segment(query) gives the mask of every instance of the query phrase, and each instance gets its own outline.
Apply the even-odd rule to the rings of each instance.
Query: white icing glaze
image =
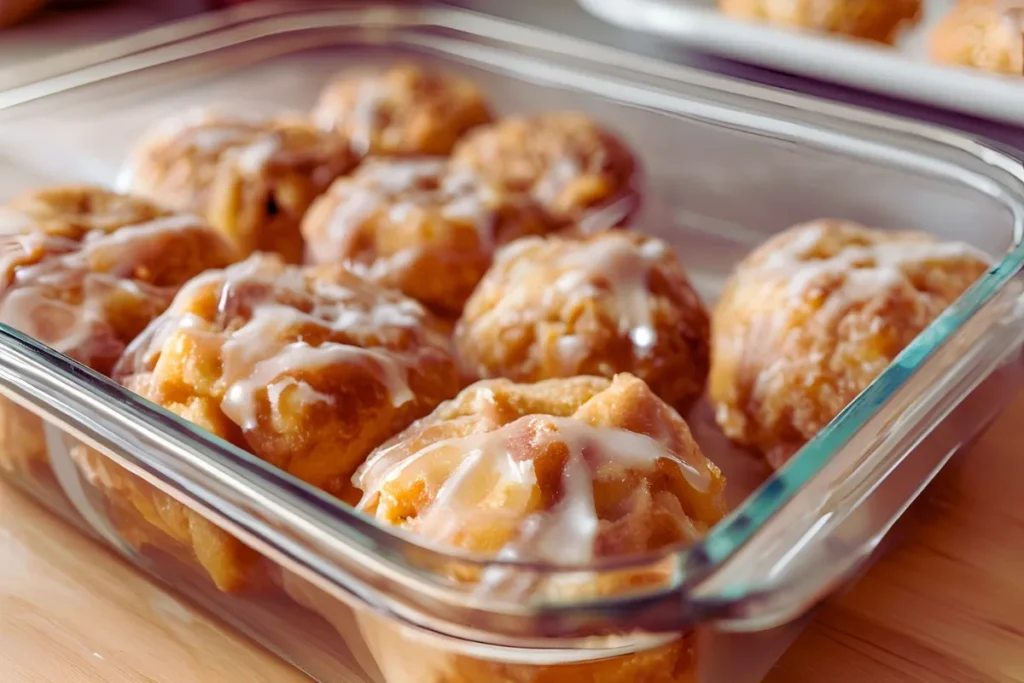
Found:
[[[419,449],[401,441],[376,451],[352,479],[365,493],[359,509],[377,506],[377,513],[387,516],[386,501],[377,494],[384,487],[420,482],[425,495],[432,496],[432,502],[406,523],[412,531],[438,542],[455,544],[475,529],[488,534],[505,532],[506,540],[499,553],[499,557],[562,564],[584,564],[593,560],[599,522],[593,496],[595,480],[615,478],[620,470],[651,471],[660,460],[674,464],[694,491],[707,492],[711,481],[706,463],[696,467],[646,435],[619,429],[592,426],[578,419],[532,414],[490,431],[436,441]],[[561,484],[556,501],[545,509],[538,495],[535,457],[554,444],[564,444],[569,452],[561,473]],[[483,421],[477,428],[492,426]]]
[[[862,246],[851,246],[840,250],[829,258],[811,258],[825,234],[824,227],[820,222],[799,227],[793,239],[770,254],[755,270],[765,275],[784,278],[793,297],[802,298],[826,279],[841,277],[843,282],[830,294],[824,313],[840,313],[850,307],[868,300],[888,290],[909,282],[905,270],[933,264],[951,263],[973,258],[989,264],[990,260],[987,254],[965,243],[926,240],[882,241]]]
[[[585,214],[578,220],[578,229],[581,234],[588,235],[596,234],[624,224],[632,213],[637,208],[639,201],[638,196],[634,194],[627,195],[595,208],[588,208]]]
[[[511,319],[535,308],[537,292],[543,293],[537,310],[551,310],[559,301],[571,306],[584,299],[597,299],[616,322],[619,333],[631,340],[637,353],[641,355],[649,352],[658,342],[652,311],[652,299],[648,279],[654,264],[670,252],[668,246],[654,238],[637,243],[625,234],[610,232],[589,240],[576,242],[554,238],[528,238],[517,241],[499,252],[498,264],[511,264],[503,282],[506,288],[501,299],[493,310],[485,312],[480,324],[486,324],[486,318]],[[586,357],[574,343],[566,341],[566,360]],[[538,281],[553,272],[559,273],[553,282]],[[539,270],[535,263],[537,258],[545,260],[545,267]],[[570,370],[579,364],[565,366]]]
[[[807,260],[808,256],[818,245],[824,237],[825,233],[824,225],[817,223],[812,223],[795,228],[791,239],[784,245],[769,253],[759,269],[766,270],[789,269]]]
[[[192,108],[180,114],[167,117],[159,121],[143,135],[141,147],[159,142],[167,142],[184,135],[183,144],[204,153],[212,153],[224,148],[250,140],[254,129],[262,123],[259,116],[234,112],[229,114],[216,108]]]
[[[331,217],[326,235],[335,250],[345,251],[358,236],[364,224],[380,210],[401,211],[411,207],[411,202],[404,202],[408,206],[402,207],[403,202],[392,202],[397,194],[413,191],[427,182],[438,179],[445,167],[444,161],[439,159],[418,159],[416,160],[391,162],[370,161],[361,166],[353,179],[344,179],[332,186],[331,192],[341,198]]]
[[[106,282],[97,282],[97,278],[91,281],[91,293],[81,305],[69,304],[54,298],[41,298],[38,288],[27,288],[15,289],[6,295],[0,303],[0,320],[33,338],[47,344],[59,352],[88,357],[110,349],[113,342],[98,334],[106,318],[95,296],[103,284],[108,284],[106,294],[117,288],[117,283],[111,279],[103,278]],[[84,347],[88,347],[92,338],[99,347],[92,346],[93,353],[79,351]]]
[[[267,385],[268,398],[273,411],[274,419],[281,419],[280,406],[283,392],[290,389],[298,393],[298,399],[301,404],[307,405],[319,402],[329,404],[334,404],[335,400],[333,396],[317,391],[309,383],[290,377],[285,377]]]
[[[478,177],[471,169],[450,167],[442,182],[441,192],[448,199],[442,210],[442,216],[449,219],[469,221],[476,229],[480,245],[490,252],[496,247],[494,208],[498,202],[498,197],[494,189],[480,182]]]
[[[578,335],[566,335],[558,338],[555,347],[561,366],[567,368],[578,368],[586,358],[587,354],[587,348],[586,339]]]
[[[356,100],[349,116],[351,134],[351,143],[356,153],[362,156],[369,154],[373,146],[374,132],[380,107],[387,97],[388,91],[384,84],[377,78],[367,78],[359,84]],[[331,112],[336,116],[340,112]]]
[[[358,244],[368,222],[380,217],[395,225],[416,219],[417,213],[425,216],[432,212],[448,221],[471,224],[477,232],[481,248],[488,253],[495,248],[496,194],[481,183],[471,170],[449,167],[444,159],[428,159],[372,161],[365,163],[353,178],[340,180],[330,190],[339,200],[329,219],[323,236],[327,241],[326,249],[314,249],[314,257],[322,262],[343,258],[359,259]],[[372,262],[360,264],[367,276],[375,279],[409,264],[419,255],[420,246],[411,244],[391,255],[372,255]]]
[[[441,333],[423,327],[426,313],[417,303],[394,293],[385,293],[353,279],[352,286],[317,280],[305,269],[283,265],[275,259],[258,254],[223,271],[210,271],[192,280],[182,290],[166,314],[152,324],[130,348],[117,372],[144,373],[158,365],[156,357],[178,330],[194,330],[197,335],[209,335],[219,346],[224,397],[221,407],[226,416],[247,431],[258,427],[262,400],[266,400],[269,418],[280,419],[282,397],[287,391],[290,400],[308,403],[334,403],[333,395],[301,378],[302,373],[338,364],[360,365],[373,374],[396,407],[415,399],[405,375],[414,358],[379,345],[402,334],[416,334],[421,345],[440,349],[448,347]],[[186,310],[199,293],[213,287],[218,298],[216,320],[204,320]],[[345,339],[312,345],[304,340],[306,332],[317,335],[328,334]],[[370,341],[365,349],[358,340]],[[239,314],[246,319],[239,327]]]
[[[281,394],[286,385],[282,377],[289,373],[309,371],[331,365],[357,363],[370,368],[389,394],[392,403],[396,407],[415,399],[406,382],[403,370],[395,357],[384,352],[336,343],[326,343],[315,347],[300,341],[285,345],[270,356],[253,362],[250,371],[236,379],[227,373],[228,389],[220,406],[226,416],[245,430],[255,430],[258,425],[258,394],[271,386],[279,386],[277,391],[267,391],[267,398],[273,412],[279,415]],[[313,390],[301,393],[299,399],[315,402],[324,401],[325,394]],[[240,367],[233,359],[226,343],[224,350],[225,367]],[[251,351],[247,349],[242,352],[248,355]],[[238,347],[234,346],[233,351],[238,352]]]
[[[161,302],[170,300],[172,289],[149,286],[131,278],[137,264],[158,255],[163,245],[160,235],[200,225],[193,216],[169,216],[144,223],[123,227],[113,232],[93,231],[78,242],[37,232],[7,237],[0,247],[0,270],[10,273],[11,280],[0,292],[0,320],[59,351],[89,365],[98,357],[112,358],[122,350],[124,344],[113,335],[105,305],[120,292],[138,298]],[[64,292],[81,289],[81,302],[73,303],[64,299]],[[33,254],[35,263],[16,266],[19,261]]]
[[[375,192],[354,192],[338,204],[331,216],[327,229],[327,236],[332,253],[347,253],[351,251],[359,235],[359,229],[363,223],[371,219],[381,207],[382,197]],[[318,248],[315,253],[321,253]]]
[[[31,217],[20,211],[15,210],[8,207],[0,207],[0,236],[23,234],[30,231],[35,227],[35,222]]]
[[[94,231],[86,235],[82,242],[82,255],[90,259],[102,259],[105,263],[115,265],[111,272],[128,275],[132,266],[142,260],[148,260],[159,255],[165,244],[160,236],[191,229],[201,228],[204,224],[202,220],[194,216],[185,214],[177,214],[159,218],[133,226],[125,227],[109,233]]]
[[[249,126],[240,126],[232,122],[228,122],[222,125],[212,124],[189,131],[182,131],[186,136],[183,142],[185,147],[193,149],[203,154],[214,154],[225,148],[249,144],[253,136],[253,129]]]
[[[160,120],[145,133],[126,159],[117,176],[115,187],[122,192],[137,191],[146,193],[154,190],[148,184],[155,179],[139,173],[139,169],[146,167],[147,159],[154,151],[172,143],[180,147],[184,156],[189,150],[205,157],[213,156],[232,148],[244,148],[251,145],[253,150],[240,153],[240,164],[243,172],[255,174],[277,150],[279,140],[277,136],[264,131],[265,125],[258,116],[234,113],[227,114],[212,108],[196,108]]]
[[[620,333],[627,334],[632,338],[639,336],[648,340],[651,346],[656,339],[650,308],[650,292],[648,288],[648,279],[652,263],[659,255],[652,256],[642,250],[624,235],[612,233],[604,238],[584,243],[580,248],[569,250],[558,260],[559,267],[577,270],[586,280],[589,287],[594,287],[596,282],[601,282],[606,302],[610,307],[618,323]],[[562,292],[572,297],[572,290]],[[580,290],[585,292],[588,287],[583,285]]]
[[[540,177],[534,186],[533,191],[538,200],[546,204],[555,203],[567,186],[583,173],[585,169],[577,159],[563,155],[547,167],[545,174]]]
[[[251,143],[239,149],[234,161],[236,166],[242,174],[252,177],[261,174],[273,157],[282,150],[282,139],[280,134],[272,132],[261,136]]]

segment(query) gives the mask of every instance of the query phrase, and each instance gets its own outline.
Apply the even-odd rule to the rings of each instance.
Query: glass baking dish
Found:
[[[893,523],[957,449],[980,431],[1024,384],[1024,171],[1019,161],[992,146],[932,128],[750,86],[462,10],[424,4],[255,4],[163,28],[46,63],[28,84],[0,94],[0,192],[5,198],[23,187],[70,180],[112,184],[131,141],[157,118],[199,103],[222,102],[250,112],[308,108],[328,76],[344,66],[410,57],[464,73],[486,89],[500,112],[579,108],[619,131],[643,159],[647,189],[638,225],[676,244],[702,297],[712,302],[735,261],[768,236],[802,220],[838,216],[885,228],[916,229],[965,241],[991,254],[997,264],[905,350],[893,365],[781,470],[773,474],[718,436],[703,404],[689,418],[700,443],[730,478],[734,510],[699,543],[684,549],[579,568],[490,560],[429,548],[356,513],[328,496],[170,414],[9,328],[0,326],[0,436],[3,449],[42,449],[48,465],[4,472],[9,477],[175,588],[321,680],[385,682],[652,680],[740,683],[760,680],[817,603],[866,564]],[[273,590],[245,596],[220,592],[174,549],[139,546],[125,521],[80,472],[70,454],[84,442],[161,494],[186,504],[266,557],[273,566]],[[613,597],[483,593],[447,581],[445,569],[485,565],[542,587],[584,571],[598,577],[624,571],[651,571],[659,581]]]

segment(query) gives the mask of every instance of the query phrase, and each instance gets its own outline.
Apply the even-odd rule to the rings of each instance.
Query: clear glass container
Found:
[[[1024,168],[1004,151],[945,131],[758,88],[470,12],[424,4],[248,5],[117,41],[44,64],[31,83],[0,94],[0,192],[6,197],[27,186],[71,180],[111,184],[132,141],[157,118],[195,104],[222,103],[248,111],[306,110],[329,75],[346,66],[412,57],[468,75],[486,89],[500,112],[579,108],[620,132],[644,162],[647,200],[636,224],[676,245],[701,295],[712,302],[735,262],[771,234],[804,220],[834,215],[885,228],[922,230],[971,243],[992,255],[996,265],[926,330],[864,393],[777,473],[729,446],[712,425],[707,404],[688,417],[705,452],[722,466],[730,482],[733,511],[697,545],[578,568],[484,559],[426,547],[187,423],[5,326],[0,326],[0,427],[3,473],[190,599],[214,612],[320,680],[382,683],[480,681],[688,681],[738,683],[760,680],[818,602],[865,565],[892,524],[954,452],[983,428],[1024,384]],[[217,590],[168,527],[154,537],[154,525],[102,493],[77,465],[84,456],[109,461],[134,493],[156,508],[183,504],[214,533],[227,532],[256,553],[261,589],[228,593]],[[539,589],[524,595],[484,594],[447,579],[453,566],[497,566],[540,587],[584,571],[596,577],[627,571],[650,571],[658,581],[614,595],[565,597]]]

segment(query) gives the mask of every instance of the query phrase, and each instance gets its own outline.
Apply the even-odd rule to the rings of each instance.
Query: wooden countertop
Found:
[[[1020,426],[1024,421],[1024,392],[958,464],[947,469],[925,494],[906,538],[850,591],[831,600],[775,668],[767,683],[1024,683],[1024,446]],[[0,681],[7,683],[244,683],[259,681],[286,683],[308,679],[212,619],[175,599],[114,556],[50,515],[8,485],[0,484]]]
[[[782,660],[766,683],[1024,683],[1024,427],[1024,392],[1020,393],[1010,407],[965,454],[939,475],[914,508],[910,526],[900,530],[908,534],[847,593],[832,598]]]

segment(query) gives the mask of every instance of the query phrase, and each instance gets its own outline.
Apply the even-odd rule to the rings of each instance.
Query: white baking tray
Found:
[[[694,48],[754,64],[889,95],[1012,124],[1024,125],[1024,79],[963,68],[940,65],[929,61],[926,52],[927,35],[956,0],[926,0],[925,21],[905,34],[895,49],[835,36],[818,35],[732,19],[717,10],[715,0],[577,0],[584,8],[605,20],[623,27],[671,38]]]

